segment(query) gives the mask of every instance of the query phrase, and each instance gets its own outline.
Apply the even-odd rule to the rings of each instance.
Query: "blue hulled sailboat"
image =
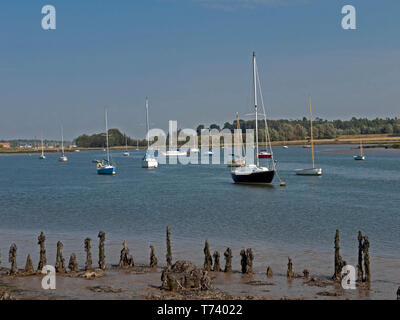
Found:
[[[116,174],[116,170],[115,166],[111,164],[110,158],[109,147],[108,129],[107,110],[106,108],[105,112],[105,116],[106,136],[106,147],[107,159],[103,159],[102,161],[97,164],[97,173],[103,175],[114,175]]]

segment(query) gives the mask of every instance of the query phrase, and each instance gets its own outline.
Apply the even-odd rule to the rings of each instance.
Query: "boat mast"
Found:
[[[41,147],[42,153],[41,151],[42,158],[44,156],[44,152],[43,139],[43,134],[42,132],[41,139]]]
[[[62,156],[64,156],[64,151],[63,136],[63,126],[61,126],[62,141]]]
[[[241,159],[242,155],[242,151],[243,153],[242,146],[242,139],[241,141],[242,137],[241,132],[238,130],[240,130],[239,121],[238,112],[236,112],[236,119],[237,125],[237,129],[239,136],[239,140],[240,156]]]
[[[148,97],[146,97],[146,127],[147,131],[146,135],[147,145],[147,149],[149,149],[149,116],[148,107],[149,109],[148,101]]]
[[[256,124],[255,122],[256,138],[256,162],[257,168],[259,165],[259,160],[258,155],[259,151],[258,142],[258,119],[257,100],[257,91],[256,66],[256,55],[254,51],[253,53],[253,76],[254,92],[254,96],[255,114],[255,118]]]
[[[309,102],[310,120],[310,132],[311,138],[312,156],[312,166],[313,170],[315,168],[314,159],[314,150],[313,135],[312,118],[311,101],[311,97],[309,94]]]
[[[360,138],[360,151],[362,157],[363,155],[363,148],[362,141]]]
[[[105,109],[105,118],[106,134],[106,141],[107,155],[107,159],[108,165],[110,161],[109,150],[109,143],[108,128],[107,111],[107,109]]]

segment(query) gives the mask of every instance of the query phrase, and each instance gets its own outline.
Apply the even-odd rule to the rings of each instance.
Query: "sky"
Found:
[[[330,119],[349,119],[353,117],[399,117],[400,35],[400,0],[167,0],[3,0],[0,5],[0,139],[27,138],[40,137],[41,133],[48,139],[60,139],[60,126],[63,125],[65,139],[71,140],[84,133],[91,134],[104,131],[104,107],[108,109],[110,127],[117,128],[133,137],[145,137],[145,97],[149,97],[151,127],[167,130],[169,120],[177,120],[179,128],[196,128],[198,124],[221,124],[233,120],[237,111],[242,119],[251,119],[252,105],[252,51],[256,52],[263,93],[269,119],[297,119],[309,115],[306,103],[308,94],[312,95],[314,117]],[[357,30],[345,30],[341,28],[342,7],[349,4],[356,8]],[[56,9],[56,30],[42,30],[42,6],[52,4]]]

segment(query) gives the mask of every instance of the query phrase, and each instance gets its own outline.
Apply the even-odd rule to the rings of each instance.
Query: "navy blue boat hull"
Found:
[[[237,175],[232,172],[231,174],[232,178],[235,183],[250,184],[268,184],[272,183],[275,173],[275,171],[265,171],[263,172],[257,172],[246,175]]]

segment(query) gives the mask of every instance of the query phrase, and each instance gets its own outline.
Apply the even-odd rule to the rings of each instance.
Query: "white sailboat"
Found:
[[[253,73],[254,95],[255,117],[255,135],[256,145],[255,160],[256,164],[246,164],[245,166],[233,169],[231,173],[232,178],[235,183],[252,184],[267,184],[271,183],[274,177],[275,173],[275,164],[273,158],[271,166],[267,167],[261,167],[259,164],[259,159],[258,154],[259,154],[258,131],[258,116],[257,83],[260,88],[260,95],[263,106],[263,100],[261,92],[261,87],[259,79],[255,52],[253,52]],[[268,133],[267,125],[266,127],[266,132]],[[267,139],[269,140],[269,135],[267,135]],[[265,116],[265,109],[264,111],[264,118]]]
[[[106,143],[107,159],[103,159],[102,161],[97,164],[97,173],[103,175],[114,175],[116,174],[116,170],[115,166],[111,164],[110,158],[109,145],[108,125],[107,113],[107,109],[105,109],[105,117],[106,137]]]
[[[40,154],[39,159],[43,160],[47,158],[46,157],[44,153],[44,148],[43,139],[43,135],[42,133],[41,140],[41,156]]]
[[[64,151],[64,147],[63,132],[63,128],[61,125],[61,129],[62,143],[62,154],[59,159],[60,162],[67,162],[68,160],[68,159],[65,155]]]
[[[128,150],[127,142],[127,138],[125,135],[126,144],[125,153],[124,151],[123,156],[129,157],[130,155],[129,151]]]
[[[312,168],[304,169],[297,169],[296,172],[297,175],[317,176],[321,176],[322,174],[322,169],[320,168],[315,168],[314,151],[313,134],[312,119],[311,100],[311,96],[309,96],[309,101],[310,121],[310,137],[312,153]]]
[[[151,168],[157,168],[158,166],[158,162],[149,151],[149,143],[150,145],[149,136],[149,108],[148,99],[146,96],[146,126],[147,132],[146,136],[147,144],[147,149],[144,157],[142,160],[142,167],[150,169]]]
[[[239,146],[240,150],[240,154],[238,157],[234,154],[232,154],[232,160],[227,163],[227,166],[230,167],[241,167],[245,166],[245,160],[242,155],[242,136],[240,133],[240,129],[239,122],[238,113],[237,114],[236,112],[237,133],[238,131],[240,144]]]
[[[354,160],[365,160],[365,158],[363,150],[362,140],[360,138],[360,154],[355,156],[354,155]]]

